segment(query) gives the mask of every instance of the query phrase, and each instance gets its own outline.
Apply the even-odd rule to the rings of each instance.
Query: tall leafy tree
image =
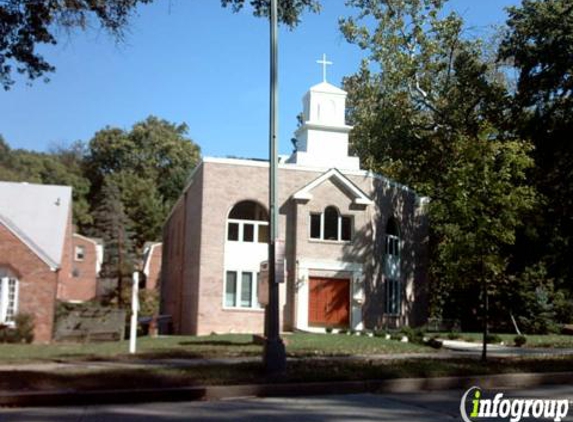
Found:
[[[78,226],[83,227],[91,223],[91,218],[87,196],[90,186],[88,179],[83,176],[82,157],[71,158],[72,150],[78,146],[62,147],[50,153],[45,153],[23,150],[12,150],[4,140],[0,139],[0,180],[9,181],[73,186],[73,215],[74,221]]]
[[[544,267],[547,278],[555,280],[556,288],[563,287],[573,294],[573,267],[570,261],[570,252],[573,247],[573,143],[570,138],[573,131],[573,2],[566,0],[524,0],[521,5],[509,9],[508,30],[501,44],[499,54],[501,59],[511,61],[518,72],[517,88],[514,98],[515,104],[513,116],[521,136],[531,140],[535,147],[534,156],[536,165],[531,177],[544,199],[531,217],[528,229],[524,234],[517,252],[521,259],[520,267],[536,267],[540,261]]]
[[[488,283],[490,294],[502,289],[506,278],[507,262],[504,247],[513,243],[521,215],[532,206],[534,194],[524,178],[531,163],[528,153],[530,146],[506,130],[508,95],[494,68],[483,61],[479,43],[463,39],[463,21],[454,13],[444,16],[441,9],[444,2],[439,0],[387,0],[376,2],[350,1],[346,2],[359,10],[358,16],[342,20],[341,27],[347,39],[370,53],[370,63],[365,62],[357,74],[346,79],[345,86],[349,93],[349,118],[356,128],[351,135],[352,146],[370,168],[387,174],[414,187],[422,194],[430,196],[433,313],[456,317],[464,316],[464,322],[475,321],[479,306],[475,299],[484,283]]]
[[[86,175],[92,183],[91,197],[97,201],[105,180],[113,181],[120,191],[120,196],[127,214],[134,223],[134,234],[137,247],[141,247],[145,241],[159,240],[162,225],[167,213],[179,196],[184,186],[187,177],[200,158],[200,149],[187,135],[187,126],[183,124],[177,125],[155,117],[150,117],[143,121],[135,124],[130,131],[114,128],[107,128],[98,132],[89,143],[85,163]]]
[[[131,228],[133,224],[125,213],[125,209],[121,199],[121,194],[117,185],[110,179],[105,178],[98,203],[93,212],[94,223],[89,235],[103,239],[105,247],[104,259],[100,274],[101,278],[113,279],[117,280],[117,287],[114,293],[120,307],[121,305],[124,279],[128,279],[134,270],[135,261],[133,251]]]

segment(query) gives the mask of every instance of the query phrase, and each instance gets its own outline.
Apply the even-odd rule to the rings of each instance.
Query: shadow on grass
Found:
[[[252,341],[240,342],[224,340],[206,340],[204,341],[187,341],[178,343],[181,346],[230,346],[237,347],[252,346],[256,345]]]

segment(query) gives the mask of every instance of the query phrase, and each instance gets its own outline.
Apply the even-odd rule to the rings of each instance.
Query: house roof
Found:
[[[357,205],[371,205],[373,202],[371,198],[367,195],[351,181],[338,170],[334,168],[332,168],[313,181],[311,182],[301,189],[293,194],[293,198],[299,200],[311,200],[313,197],[311,191],[318,186],[327,180],[331,179],[336,182],[354,198],[353,203]]]
[[[59,268],[61,264],[66,231],[72,198],[72,188],[68,186],[44,185],[24,183],[0,182],[0,221],[47,264],[54,269]]]

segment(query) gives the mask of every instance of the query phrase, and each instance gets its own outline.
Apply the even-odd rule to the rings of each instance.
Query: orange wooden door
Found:
[[[350,303],[349,280],[311,277],[309,280],[309,325],[320,326],[345,327],[349,326],[349,305]]]

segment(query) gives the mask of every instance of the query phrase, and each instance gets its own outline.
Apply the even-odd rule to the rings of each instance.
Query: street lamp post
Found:
[[[269,281],[269,300],[266,308],[265,327],[266,340],[264,350],[264,366],[267,374],[275,374],[284,372],[286,368],[286,354],[284,344],[279,334],[279,288],[276,275],[276,247],[278,236],[277,172],[278,162],[277,146],[278,118],[277,114],[278,104],[278,43],[277,0],[271,0],[270,27],[270,111],[269,146],[270,153],[269,162],[269,207],[270,211],[268,269]]]

